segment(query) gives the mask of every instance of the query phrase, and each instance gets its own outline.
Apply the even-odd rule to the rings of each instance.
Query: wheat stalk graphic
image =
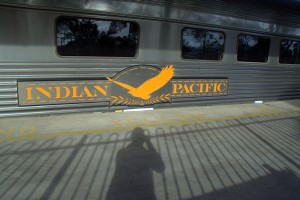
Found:
[[[171,94],[162,94],[162,95],[151,98],[150,99],[145,101],[146,100],[137,100],[133,99],[125,98],[122,96],[111,96],[112,99],[111,104],[112,105],[122,105],[135,106],[139,106],[152,105],[157,103],[170,102],[171,102],[171,97],[170,99]]]

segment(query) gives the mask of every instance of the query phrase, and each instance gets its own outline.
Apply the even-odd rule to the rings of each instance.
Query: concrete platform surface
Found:
[[[68,114],[64,115],[20,117],[0,119],[0,199],[33,200],[59,199],[66,200],[70,199],[141,200],[155,199],[160,200],[198,200],[225,199],[268,200],[281,199],[296,200],[300,199],[300,100],[268,102],[263,104],[243,104],[177,108],[138,112]]]

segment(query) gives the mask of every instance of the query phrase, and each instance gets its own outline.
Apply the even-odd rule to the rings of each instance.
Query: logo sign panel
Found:
[[[136,66],[130,67],[118,73],[113,77],[106,77],[106,80],[91,80],[69,81],[44,81],[18,82],[19,106],[42,105],[73,103],[98,102],[103,101],[110,102],[110,106],[116,105],[141,106],[170,102],[175,98],[206,96],[214,96],[227,95],[228,91],[228,79],[177,79],[173,78],[174,74],[174,69],[172,65],[166,66],[161,69],[153,66]]]
[[[110,101],[110,92],[109,88],[112,83],[105,81],[96,81],[91,80],[87,81],[49,81],[27,82],[18,82],[19,104],[20,106],[29,105],[36,105],[55,104],[74,103],[89,102],[106,101]]]
[[[106,78],[113,84],[111,88],[112,94],[111,99],[112,97],[111,105],[124,105],[141,106],[165,102],[171,102],[171,83],[170,81],[174,74],[174,70],[173,66],[165,66],[162,70],[158,68],[150,66],[135,66],[122,71],[112,78]]]

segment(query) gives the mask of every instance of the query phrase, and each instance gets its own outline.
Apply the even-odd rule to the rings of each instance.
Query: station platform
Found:
[[[267,102],[258,105],[253,103],[243,104],[206,106],[160,109],[140,112],[90,113],[21,117],[0,119],[0,199],[32,200],[72,199],[129,200],[133,199],[182,200],[240,199],[247,200],[286,199],[293,200],[300,199],[300,100]]]

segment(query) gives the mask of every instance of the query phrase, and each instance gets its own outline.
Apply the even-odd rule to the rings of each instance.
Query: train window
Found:
[[[238,61],[259,62],[267,62],[270,44],[270,39],[267,37],[252,35],[244,34],[240,34],[238,37],[238,52],[237,59]]]
[[[62,56],[96,56],[119,57],[133,57],[136,55],[138,46],[138,37],[139,27],[137,23],[125,21],[114,21],[98,19],[88,18],[66,17],[59,17],[56,22],[56,41],[58,54]]]
[[[224,33],[216,31],[212,31],[200,29],[192,28],[184,28],[182,32],[182,58],[186,59],[190,59],[213,60],[221,60],[223,56],[225,36]]]
[[[289,40],[283,39],[285,40],[281,40],[280,53],[279,61],[280,63],[293,64],[300,64],[300,41],[290,40]]]

